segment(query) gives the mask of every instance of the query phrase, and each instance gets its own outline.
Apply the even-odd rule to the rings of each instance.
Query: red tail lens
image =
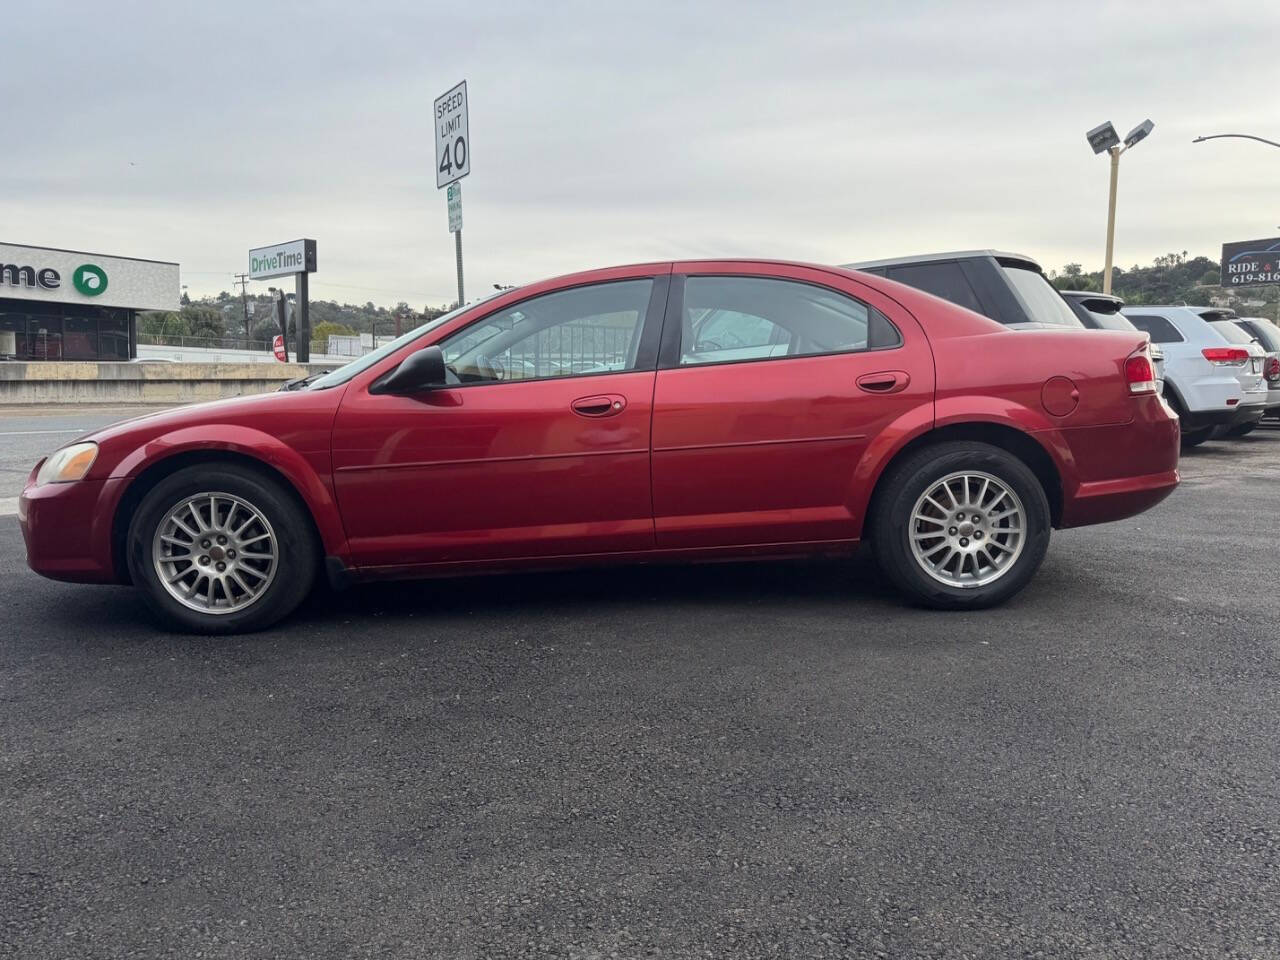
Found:
[[[1134,394],[1154,393],[1156,389],[1154,367],[1150,358],[1144,350],[1131,356],[1126,359],[1124,368],[1125,376],[1130,392]]]
[[[1268,362],[1266,368],[1266,379],[1270,381],[1280,381],[1280,357],[1271,357]]]
[[[1249,354],[1246,349],[1239,347],[1211,347],[1202,349],[1203,358],[1214,364],[1227,365],[1241,365],[1248,360]]]

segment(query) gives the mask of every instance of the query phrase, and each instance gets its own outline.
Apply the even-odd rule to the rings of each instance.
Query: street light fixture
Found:
[[[1280,148],[1280,143],[1264,138],[1253,135],[1245,134],[1218,134],[1220,135],[1201,136],[1193,139],[1193,143],[1203,142],[1209,140],[1223,138],[1238,138],[1249,139]]]
[[[1110,157],[1110,182],[1105,260],[1103,282],[1103,293],[1111,294],[1112,284],[1114,232],[1119,160],[1121,154],[1146,138],[1154,128],[1153,122],[1149,118],[1130,131],[1123,140],[1123,145],[1113,125],[1108,121],[1086,132],[1086,137],[1095,154],[1108,153]]]

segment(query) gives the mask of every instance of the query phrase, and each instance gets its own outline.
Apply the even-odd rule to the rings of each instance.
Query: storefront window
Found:
[[[27,359],[26,315],[0,313],[0,360],[8,360]]]
[[[64,318],[63,358],[70,360],[97,360],[99,355],[97,340],[98,321],[94,319],[75,317]]]
[[[59,360],[63,358],[62,318],[57,317],[35,316],[28,319],[27,328],[27,355],[30,360]]]
[[[114,315],[109,317],[103,317],[99,323],[99,345],[100,357],[104,360],[129,360],[129,330],[127,317]]]

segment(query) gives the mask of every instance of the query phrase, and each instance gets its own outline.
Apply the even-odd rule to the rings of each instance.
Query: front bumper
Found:
[[[128,479],[84,480],[68,483],[36,485],[34,469],[18,501],[18,516],[27,551],[28,566],[35,572],[50,579],[89,583],[120,583],[113,559],[112,528],[115,508]]]

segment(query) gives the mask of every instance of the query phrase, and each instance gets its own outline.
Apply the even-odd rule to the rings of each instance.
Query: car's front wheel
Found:
[[[872,543],[883,572],[913,602],[937,609],[965,609],[987,607],[1004,601],[1026,585],[1039,567],[1049,544],[1051,521],[1048,502],[1039,480],[1023,461],[1001,448],[978,442],[951,442],[923,448],[892,467],[883,479],[870,524]]]
[[[163,479],[143,497],[129,527],[127,558],[132,579],[157,619],[178,630],[210,634],[246,632],[265,628],[293,611],[308,593],[315,579],[319,552],[311,522],[291,494],[260,472],[231,464],[208,464],[182,469]]]

